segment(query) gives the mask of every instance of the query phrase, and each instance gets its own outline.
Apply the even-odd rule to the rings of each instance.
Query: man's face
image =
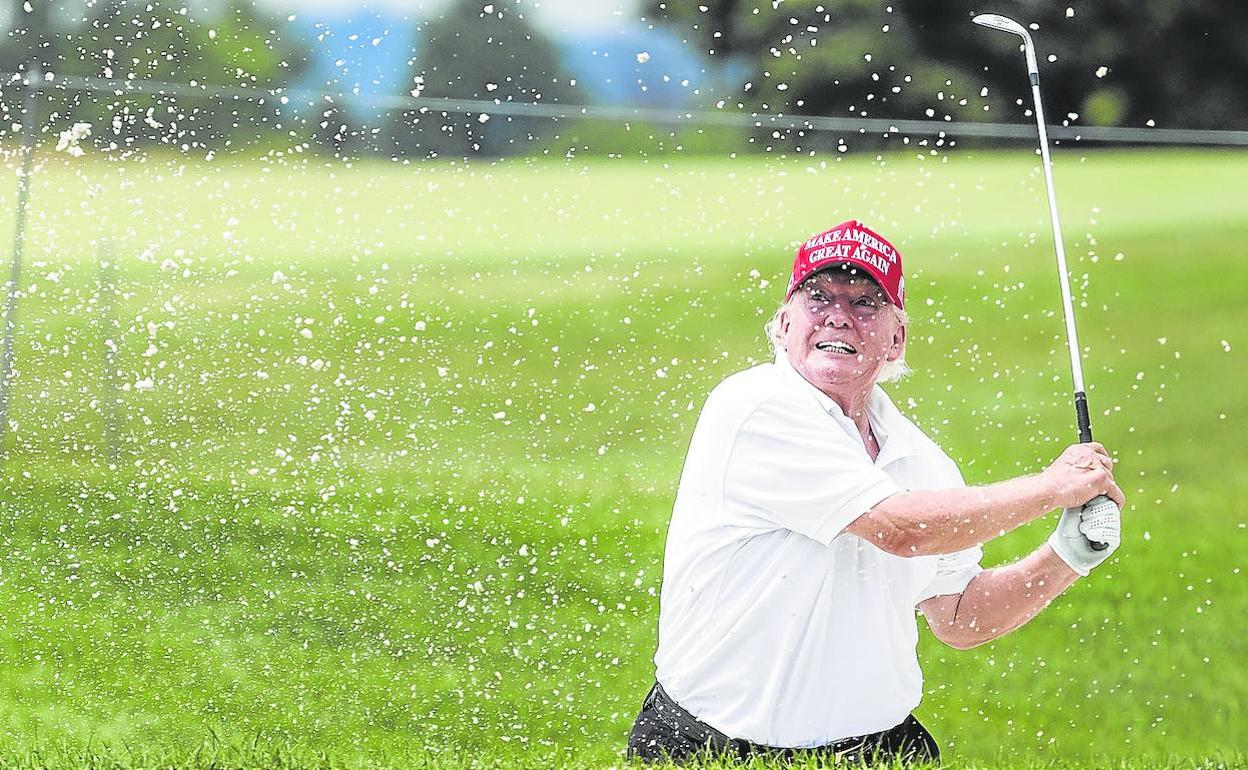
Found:
[[[806,280],[785,305],[780,317],[780,327],[788,359],[795,369],[822,391],[835,398],[839,395],[850,397],[870,390],[884,364],[899,359],[904,350],[905,330],[880,287],[863,272],[837,267],[818,273]]]

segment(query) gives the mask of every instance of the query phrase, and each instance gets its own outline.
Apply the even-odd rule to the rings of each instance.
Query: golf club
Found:
[[[1026,28],[1014,20],[995,14],[980,14],[971,19],[975,24],[1017,35],[1022,38],[1033,99],[1048,200],[1049,209],[1060,282],[1073,382],[1075,406],[1080,443],[1089,443],[1093,441],[1080,357],[1063,239],[1059,221],[1047,134],[1040,94],[1038,66],[1033,42]],[[1117,509],[1116,504],[1105,495],[1099,495],[1083,505],[1080,512],[1082,520]],[[1088,540],[1094,550],[1104,550],[1109,544]]]

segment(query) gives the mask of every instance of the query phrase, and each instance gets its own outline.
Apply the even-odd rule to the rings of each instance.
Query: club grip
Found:
[[[1074,395],[1074,399],[1080,443],[1089,443],[1093,440],[1092,435],[1086,395],[1085,391],[1076,391]]]
[[[1116,512],[1117,508],[1116,504],[1108,497],[1104,495],[1099,495],[1083,505],[1080,510],[1080,517],[1082,521],[1095,515],[1105,512],[1106,507]],[[1089,539],[1088,542],[1090,547],[1095,551],[1103,551],[1108,547],[1108,543],[1100,542]]]
[[[1080,443],[1091,443],[1093,439],[1091,429],[1086,395],[1085,391],[1075,391],[1074,399]],[[1116,507],[1112,500],[1103,494],[1081,506],[1081,520],[1097,512],[1105,505]],[[1089,546],[1096,551],[1101,551],[1109,547],[1107,543],[1089,540]]]

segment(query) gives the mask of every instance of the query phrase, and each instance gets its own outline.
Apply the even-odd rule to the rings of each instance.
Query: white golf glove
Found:
[[[1081,515],[1082,507],[1064,509],[1055,532],[1049,538],[1049,545],[1062,560],[1081,576],[1087,576],[1091,570],[1106,560],[1117,548],[1121,540],[1121,514],[1116,504],[1105,497],[1091,503],[1086,513]],[[1090,546],[1089,541],[1108,544],[1104,550],[1097,551]]]

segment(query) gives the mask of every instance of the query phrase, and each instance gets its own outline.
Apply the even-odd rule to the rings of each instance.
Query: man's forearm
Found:
[[[1040,475],[1020,477],[988,486],[902,492],[885,499],[847,527],[846,531],[863,538],[890,553],[901,556],[917,556],[951,553],[983,543],[1043,515],[1055,507],[1049,487]]]
[[[956,609],[942,621],[929,620],[937,636],[964,649],[996,639],[1026,624],[1079,577],[1045,544],[1016,563],[981,572],[970,582],[957,601]]]

